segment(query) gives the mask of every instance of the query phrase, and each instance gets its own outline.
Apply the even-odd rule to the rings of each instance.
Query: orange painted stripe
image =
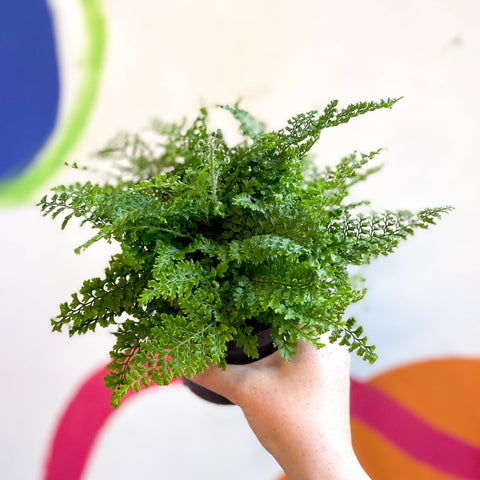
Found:
[[[437,471],[433,468],[405,454],[384,438],[358,420],[352,420],[351,424],[354,449],[357,456],[361,464],[365,470],[372,479],[385,480],[404,480],[408,479],[435,480],[464,480],[460,477],[454,476]],[[277,480],[289,480],[286,475]]]
[[[405,454],[376,433],[361,422],[356,420],[352,420],[352,433],[354,448],[360,462],[372,479],[387,480],[405,480],[409,479],[428,480],[464,480],[460,477],[454,476],[440,472],[429,466]]]
[[[444,359],[413,364],[389,371],[367,382],[371,385],[387,394],[400,404],[431,425],[474,446],[480,446],[480,361],[472,359]]]

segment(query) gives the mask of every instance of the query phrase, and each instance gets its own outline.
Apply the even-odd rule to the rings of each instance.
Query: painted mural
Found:
[[[45,2],[21,0],[2,8],[0,31],[1,35],[1,55],[2,87],[0,94],[0,120],[2,127],[0,134],[0,177],[11,178],[18,175],[25,170],[55,128],[59,102],[59,75],[52,18]],[[25,10],[31,13],[25,15]]]
[[[352,379],[351,407],[354,448],[362,463],[372,478],[399,480],[414,478],[437,480],[467,479],[476,480],[480,479],[480,416],[478,411],[479,383],[472,384],[471,379],[480,378],[480,362],[476,360],[460,359],[443,359],[398,368],[365,382]],[[48,453],[45,476],[45,480],[65,479],[72,480],[81,479],[96,437],[103,426],[116,411],[110,407],[110,392],[104,388],[103,378],[108,371],[101,369],[86,380],[63,413]],[[180,388],[182,382],[177,380],[168,388]],[[139,394],[131,392],[127,401]]]
[[[480,224],[472,206],[478,204],[478,121],[480,68],[474,61],[480,54],[480,33],[471,27],[471,18],[480,13],[477,2],[406,2],[411,15],[407,18],[401,9],[386,10],[379,0],[364,8],[349,0],[335,7],[311,0],[258,5],[252,0],[240,7],[212,1],[165,2],[150,0],[136,6],[126,0],[105,3],[99,0],[20,0],[0,6],[0,243],[2,276],[0,286],[0,362],[8,368],[1,416],[0,459],[7,478],[35,478],[41,480],[96,480],[110,472],[115,479],[131,478],[134,467],[111,466],[119,451],[137,451],[128,443],[142,428],[150,396],[159,406],[180,403],[192,415],[185,425],[180,410],[161,421],[168,438],[159,445],[157,433],[147,430],[145,444],[139,443],[138,473],[156,468],[152,456],[162,460],[164,478],[173,478],[184,455],[207,456],[208,452],[193,452],[194,445],[201,443],[203,427],[227,422],[241,437],[236,451],[227,452],[224,437],[208,447],[223,453],[225,459],[206,473],[192,466],[177,478],[226,478],[229,466],[242,457],[235,479],[279,480],[283,473],[248,433],[240,415],[207,408],[178,382],[130,395],[117,411],[109,408],[110,392],[103,387],[105,354],[111,339],[88,337],[74,343],[49,333],[49,319],[68,290],[106,258],[101,248],[84,261],[73,258],[72,246],[79,244],[76,232],[68,238],[44,225],[34,204],[52,181],[69,177],[64,162],[72,162],[101,146],[115,130],[138,127],[155,115],[187,115],[200,101],[217,103],[241,97],[273,119],[334,96],[374,98],[377,90],[386,96],[399,91],[424,106],[412,116],[413,101],[388,125],[382,127],[383,140],[408,158],[405,165],[395,165],[387,175],[409,179],[404,195],[424,205],[416,179],[428,174],[435,185],[425,195],[442,190],[437,203],[454,203],[457,216],[445,224],[435,238],[424,236],[410,247],[416,261],[406,266],[401,256],[372,268],[370,303],[361,312],[382,355],[378,366],[354,365],[351,383],[352,430],[355,450],[372,479],[480,480],[480,324],[474,299],[478,291],[478,260],[470,253],[478,243]],[[358,40],[365,32],[355,18],[374,19],[368,39]],[[427,161],[422,149],[442,136],[442,144]],[[437,21],[426,39],[420,20],[433,16]],[[362,143],[367,129],[362,127],[347,143]],[[464,122],[443,131],[444,119],[454,117]],[[378,199],[389,199],[390,192],[378,184]],[[326,153],[337,153],[327,140]],[[343,32],[342,40],[334,39],[336,32]],[[249,27],[260,33],[249,36]],[[308,83],[303,73],[310,71]]]
[[[84,41],[82,57],[81,80],[73,99],[68,106],[62,122],[58,122],[59,106],[61,95],[60,76],[56,42],[62,41],[55,37],[54,18],[46,0],[21,0],[3,5],[0,20],[0,69],[2,73],[2,86],[0,93],[0,201],[11,203],[27,201],[63,164],[69,153],[81,136],[96,98],[99,84],[105,45],[104,20],[96,0],[78,0],[83,17]]]

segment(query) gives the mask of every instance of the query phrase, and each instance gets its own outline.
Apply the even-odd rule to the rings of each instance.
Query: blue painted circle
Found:
[[[13,0],[0,3],[0,179],[12,178],[20,173],[28,166],[54,129],[58,112],[59,96],[59,76],[52,17],[45,0]]]

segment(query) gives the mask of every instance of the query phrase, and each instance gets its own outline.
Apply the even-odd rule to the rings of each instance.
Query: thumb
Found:
[[[236,404],[236,393],[238,385],[244,374],[243,370],[244,370],[243,366],[237,365],[227,365],[226,369],[223,370],[217,366],[213,365],[202,373],[194,375],[190,380],[199,385],[227,398],[231,401]]]

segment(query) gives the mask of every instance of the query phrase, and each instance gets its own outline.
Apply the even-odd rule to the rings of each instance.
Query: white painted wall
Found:
[[[391,111],[377,112],[327,132],[318,146],[319,161],[331,163],[355,149],[368,150],[386,146],[384,170],[357,191],[359,198],[371,198],[375,209],[411,208],[452,204],[457,209],[435,229],[417,234],[389,258],[382,258],[365,270],[369,295],[354,310],[381,354],[375,367],[354,361],[353,375],[364,379],[404,363],[445,356],[479,356],[480,324],[476,307],[480,261],[477,253],[479,234],[480,119],[480,64],[480,3],[475,0],[380,1],[248,0],[241,2],[211,1],[103,0],[108,32],[108,49],[99,98],[85,134],[69,161],[81,161],[120,129],[140,128],[154,115],[171,120],[194,115],[199,104],[229,103],[242,96],[245,106],[277,128],[293,113],[325,105],[333,97],[342,103],[404,95],[405,99]],[[0,210],[0,358],[2,385],[0,399],[0,461],[3,479],[40,479],[45,454],[59,414],[80,382],[105,361],[112,341],[106,332],[74,339],[50,333],[49,318],[56,314],[57,306],[89,276],[102,273],[109,249],[99,244],[78,258],[72,251],[89,233],[73,228],[61,233],[58,223],[43,219],[33,205]],[[147,391],[129,404],[104,430],[86,472],[85,480],[133,478],[134,474],[166,479],[224,479],[233,467],[233,479],[274,480],[280,470],[256,442],[236,408],[209,406],[180,388]],[[58,31],[64,92],[62,111],[66,111],[81,68],[81,25],[77,0],[50,0]],[[65,169],[51,184],[70,180],[73,173]],[[120,447],[127,456],[119,464],[117,451]],[[238,448],[231,445],[238,434]]]

